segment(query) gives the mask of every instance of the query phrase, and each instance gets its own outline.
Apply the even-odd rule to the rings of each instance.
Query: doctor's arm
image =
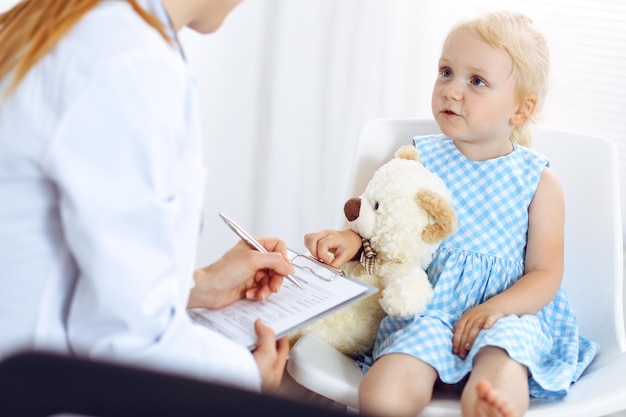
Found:
[[[279,290],[285,275],[293,273],[293,267],[286,257],[286,247],[283,240],[271,238],[257,239],[269,253],[262,253],[252,249],[242,240],[215,262],[203,268],[196,270],[194,274],[194,285],[190,293],[188,308],[202,307],[209,308],[220,308],[244,297],[248,299],[261,301]],[[257,319],[255,329],[258,339],[253,355],[259,369],[262,381],[261,387],[262,391],[271,391],[279,386],[289,350],[289,343],[286,337],[276,340],[273,330]]]
[[[242,298],[263,301],[272,293],[276,293],[282,284],[285,275],[293,273],[293,267],[286,256],[286,246],[283,240],[275,238],[259,238],[258,240],[269,253],[262,253],[252,249],[243,241],[239,242],[215,262],[194,272],[194,287],[192,288],[187,308],[203,307],[213,309],[220,308]]]
[[[57,185],[63,236],[78,276],[67,304],[66,321],[69,348],[81,356],[119,360],[226,384],[257,390],[266,385],[268,371],[263,369],[254,354],[219,334],[192,322],[186,312],[195,258],[202,193],[202,164],[200,147],[185,122],[193,103],[188,97],[181,99],[180,91],[187,88],[187,74],[182,62],[179,67],[166,59],[132,54],[98,68],[92,79],[87,80],[65,110],[51,143],[44,165],[49,177]],[[275,366],[284,366],[280,346],[276,346],[273,337],[261,328],[270,354],[265,356],[263,364],[270,362],[273,353]]]

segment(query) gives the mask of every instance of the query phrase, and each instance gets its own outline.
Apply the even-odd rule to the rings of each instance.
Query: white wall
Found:
[[[11,7],[15,4],[17,4],[17,1],[15,0],[0,0],[0,12],[6,10]]]

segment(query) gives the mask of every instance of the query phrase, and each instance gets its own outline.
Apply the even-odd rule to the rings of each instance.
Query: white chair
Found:
[[[619,195],[617,151],[614,144],[608,140],[589,136],[544,128],[536,128],[532,147],[550,158],[551,166],[560,178],[565,194],[566,205],[564,285],[574,310],[579,318],[580,333],[599,343],[601,351],[563,400],[532,400],[527,417],[587,417],[602,416],[626,409],[626,344],[623,315],[623,294],[622,233]],[[298,341],[291,351],[287,370],[297,382],[311,390],[354,409],[358,408],[358,385],[362,376],[354,361],[312,336],[305,336]],[[440,132],[433,120],[389,119],[376,119],[367,123],[360,131],[351,174],[349,197],[360,195],[376,169],[392,157],[394,151],[402,145],[412,143],[413,136]],[[436,393],[435,398],[420,416],[460,416],[459,395]]]

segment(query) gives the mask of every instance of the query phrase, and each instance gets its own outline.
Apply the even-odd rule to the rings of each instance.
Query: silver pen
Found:
[[[262,253],[267,253],[268,251],[257,241],[249,234],[236,223],[221,212],[219,215],[228,226],[243,240],[251,247],[257,250]],[[303,285],[295,276],[291,275],[286,275],[286,278],[299,287],[304,289]]]

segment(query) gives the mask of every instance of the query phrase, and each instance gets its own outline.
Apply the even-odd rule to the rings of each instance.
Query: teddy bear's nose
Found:
[[[345,203],[344,208],[344,212],[346,217],[348,221],[353,221],[359,217],[360,208],[361,204],[361,198],[351,198]]]

